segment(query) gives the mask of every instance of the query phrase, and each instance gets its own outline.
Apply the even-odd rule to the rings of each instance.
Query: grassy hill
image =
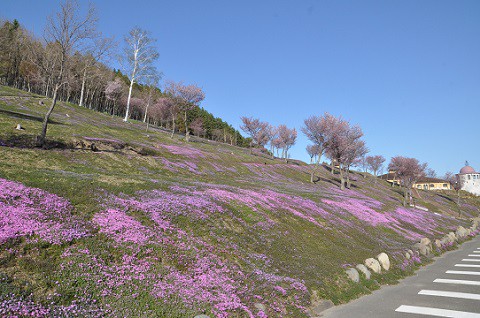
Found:
[[[464,197],[459,208],[455,203],[455,193],[434,193],[420,192],[419,205],[429,207],[429,211],[401,207],[401,190],[373,177],[354,173],[352,189],[340,192],[338,178],[325,167],[321,168],[319,182],[309,184],[309,165],[298,161],[285,162],[251,154],[250,150],[198,139],[186,144],[180,135],[170,139],[168,132],[150,128],[139,122],[124,123],[121,119],[62,102],[54,111],[48,133],[49,149],[38,149],[32,145],[49,101],[43,97],[0,86],[0,234],[0,313],[31,317],[35,311],[40,316],[93,316],[191,317],[203,313],[214,317],[304,317],[307,308],[320,299],[341,303],[408,275],[417,265],[404,259],[404,252],[422,237],[437,238],[461,225],[470,226],[469,218],[478,216],[479,200],[472,197]],[[392,268],[388,273],[373,275],[372,279],[354,283],[347,279],[345,268],[358,263],[385,251],[391,256]],[[26,130],[15,130],[19,123]]]

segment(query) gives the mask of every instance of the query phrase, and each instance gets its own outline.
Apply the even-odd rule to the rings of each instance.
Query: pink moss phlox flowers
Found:
[[[27,187],[20,183],[9,181],[4,179],[0,179],[0,243],[16,237],[37,235],[43,240],[53,244],[59,244],[81,238],[87,236],[88,234],[83,223],[72,215],[72,207],[68,201],[58,196],[49,193],[40,189]]]

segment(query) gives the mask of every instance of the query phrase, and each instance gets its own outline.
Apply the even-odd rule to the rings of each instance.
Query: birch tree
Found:
[[[158,74],[156,67],[152,64],[160,57],[154,44],[157,41],[149,36],[148,32],[137,27],[134,27],[125,38],[125,44],[122,62],[125,72],[129,77],[130,82],[125,115],[123,121],[127,122],[130,116],[130,102],[134,83],[139,83],[149,78]]]
[[[73,51],[79,47],[84,41],[95,36],[97,19],[94,7],[90,6],[85,16],[80,16],[78,3],[72,0],[68,0],[61,4],[59,12],[48,18],[45,33],[45,37],[48,43],[52,43],[57,49],[55,58],[58,62],[55,68],[51,78],[53,86],[53,95],[51,105],[44,117],[41,133],[37,138],[37,145],[42,147],[45,143],[45,139],[47,131],[48,121],[56,105],[60,88],[67,83],[65,74]]]

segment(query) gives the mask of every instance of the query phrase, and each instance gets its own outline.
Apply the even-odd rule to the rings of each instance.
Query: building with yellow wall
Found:
[[[452,188],[451,184],[447,181],[442,179],[426,177],[423,177],[411,186],[416,189],[429,190],[451,190]],[[388,182],[395,185],[400,185],[400,182],[396,175],[394,171],[389,171],[389,173],[379,176],[379,178]]]

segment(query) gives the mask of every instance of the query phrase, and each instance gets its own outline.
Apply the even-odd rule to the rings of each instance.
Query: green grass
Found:
[[[97,213],[106,209],[112,197],[135,197],[139,191],[163,190],[170,191],[170,187],[178,185],[190,189],[205,190],[209,184],[229,187],[233,189],[259,191],[266,188],[276,192],[312,200],[320,204],[323,199],[340,199],[348,196],[331,191],[338,186],[338,176],[332,176],[325,167],[319,170],[320,181],[310,185],[308,170],[301,171],[307,164],[294,165],[275,160],[250,155],[249,150],[212,142],[184,142],[181,136],[170,138],[169,133],[156,128],[145,133],[145,125],[140,122],[123,123],[121,118],[99,113],[67,103],[59,103],[55,109],[47,136],[50,141],[62,142],[62,147],[46,150],[33,147],[33,142],[41,127],[41,120],[50,100],[13,89],[0,86],[0,141],[13,147],[0,147],[0,178],[17,181],[31,187],[40,188],[68,199],[74,208],[72,213],[88,221]],[[338,216],[357,225],[346,233],[318,216],[319,227],[282,209],[270,210],[253,208],[236,202],[224,203],[225,213],[198,220],[182,215],[172,218],[173,222],[188,233],[217,247],[222,258],[238,265],[246,271],[256,267],[271,273],[304,281],[310,292],[316,291],[320,298],[330,299],[335,303],[343,303],[379,288],[380,284],[392,284],[412,272],[398,270],[400,260],[392,259],[392,271],[355,284],[348,280],[342,267],[346,264],[357,264],[384,251],[388,253],[399,253],[411,246],[412,241],[386,227],[371,227],[352,216]],[[59,276],[60,255],[71,246],[32,245],[20,240],[4,245],[0,254],[0,281],[2,293],[33,293],[40,300],[54,290],[63,296],[57,302],[68,304],[82,288],[92,290],[93,297],[103,304],[118,308],[121,315],[134,316],[141,312],[150,317],[184,317],[212,310],[206,303],[193,309],[176,300],[172,303],[160,301],[144,290],[140,290],[137,300],[106,298],[98,297],[96,286],[73,271]],[[352,182],[356,191],[383,203],[382,211],[394,211],[402,202],[402,192],[382,181],[374,182],[373,177],[353,173],[357,180]],[[119,264],[124,253],[130,253],[129,248],[116,246],[111,239],[93,229],[94,236],[70,244],[77,248],[87,248],[106,264]],[[422,193],[420,204],[438,213],[459,216],[454,193]],[[167,266],[182,267],[172,256],[176,251],[150,246],[140,251],[140,255],[153,255],[159,259],[158,271],[166,270]],[[470,197],[463,199],[464,218],[455,220],[455,224],[469,225],[466,218],[478,215],[479,199]],[[200,157],[190,158],[167,150],[163,145],[190,147],[201,153]],[[127,213],[147,227],[152,228],[154,223],[145,211],[132,210]],[[186,168],[170,169],[165,165],[164,160],[174,163],[194,162],[199,173],[192,173]],[[255,225],[272,219],[277,224],[265,233]],[[91,151],[89,146],[92,142],[90,138],[112,139],[116,142],[94,142],[100,151]],[[254,286],[259,293],[268,288],[247,277],[245,284]],[[289,316],[302,316],[298,309],[287,305]],[[22,258],[5,252],[9,248],[21,250]],[[251,258],[254,254],[267,255],[268,261]],[[229,252],[229,245],[239,246],[237,254]],[[14,130],[18,122],[25,130]],[[38,103],[40,98],[45,99],[45,106]],[[445,225],[438,231],[449,232]],[[79,142],[86,144],[83,150]],[[63,282],[57,287],[55,281]]]

